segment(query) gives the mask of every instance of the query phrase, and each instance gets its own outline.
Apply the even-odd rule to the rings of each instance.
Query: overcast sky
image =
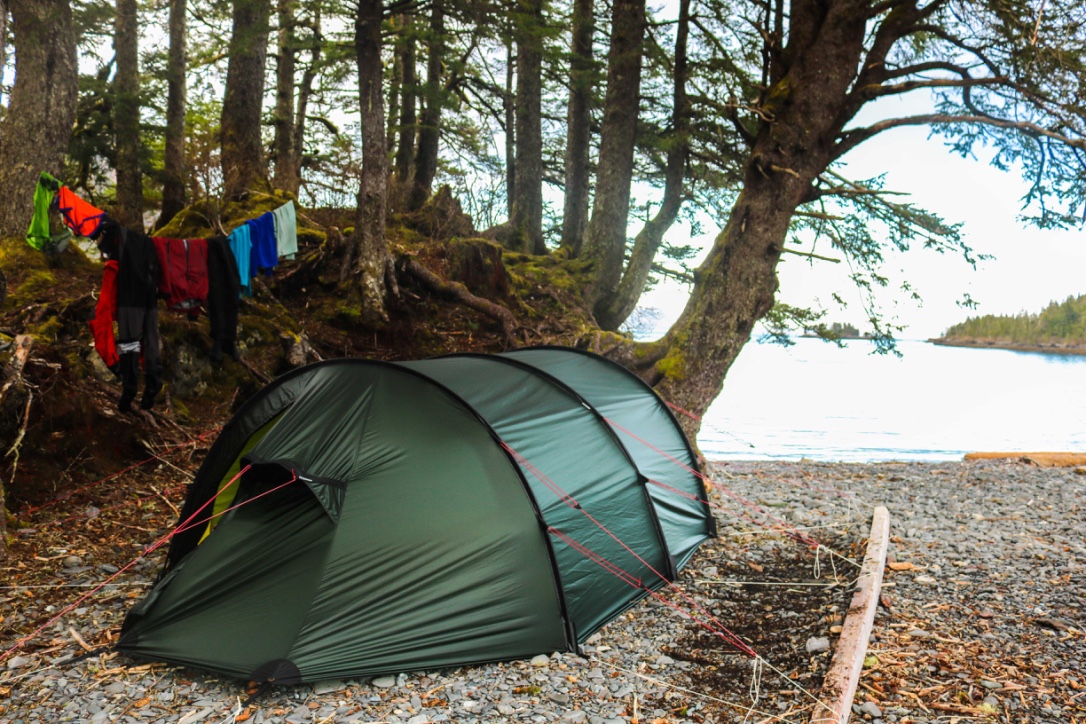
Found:
[[[959,256],[941,255],[919,249],[888,259],[886,271],[893,281],[879,296],[884,311],[908,327],[899,337],[918,339],[933,337],[970,315],[1039,312],[1048,302],[1086,293],[1086,232],[1081,227],[1071,231],[1040,231],[1017,221],[1027,186],[1019,177],[991,167],[984,156],[976,160],[963,159],[950,151],[939,137],[928,138],[928,128],[902,128],[889,131],[862,145],[846,157],[845,176],[864,179],[887,173],[886,189],[910,194],[899,198],[941,215],[948,222],[964,222],[963,235],[976,252],[993,255],[994,259],[980,263],[975,271]],[[831,310],[825,320],[850,322],[863,329],[866,315],[857,292],[848,280],[846,264],[810,263],[799,257],[786,255],[779,267],[780,288],[778,299],[794,305],[817,305],[820,301]],[[668,285],[647,294],[642,303],[663,313],[657,328],[662,333],[681,310],[687,291],[678,285]],[[901,279],[908,279],[925,301],[920,306],[897,289]],[[967,292],[980,306],[973,312],[956,305]],[[830,296],[835,290],[851,303],[846,311],[835,307]],[[679,241],[686,230],[675,228],[672,239]],[[711,244],[712,234],[701,241]]]

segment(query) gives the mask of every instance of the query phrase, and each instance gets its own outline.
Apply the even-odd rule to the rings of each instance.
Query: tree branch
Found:
[[[883,131],[898,127],[938,124],[975,124],[1017,130],[1029,135],[1047,137],[1077,149],[1086,149],[1086,139],[1071,137],[1048,129],[1031,122],[1002,119],[986,115],[960,115],[933,113],[885,120],[867,127],[844,132],[834,148],[833,159],[839,158],[853,148]]]

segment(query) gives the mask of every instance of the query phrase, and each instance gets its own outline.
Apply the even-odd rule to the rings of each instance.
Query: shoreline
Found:
[[[938,346],[956,347],[978,349],[996,349],[1010,351],[1062,355],[1086,355],[1086,345],[1062,346],[1058,343],[1040,344],[1024,344],[981,339],[936,337],[928,339],[927,342]]]

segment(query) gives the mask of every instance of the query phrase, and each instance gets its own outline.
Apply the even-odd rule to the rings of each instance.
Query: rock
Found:
[[[29,659],[25,657],[20,656],[16,656],[7,661],[7,669],[13,669],[23,667],[29,663]]]
[[[868,701],[860,705],[860,714],[868,715],[874,718],[880,718],[882,714],[881,710],[874,702]]]
[[[529,664],[534,667],[547,667],[550,663],[550,657],[544,654],[540,654],[532,658]]]
[[[924,575],[918,575],[920,576],[915,576],[913,580],[918,583],[925,584],[932,584],[936,583],[936,579],[930,576]]]
[[[828,637],[810,637],[806,643],[806,651],[812,654],[824,652],[830,649],[830,643]]]
[[[71,569],[81,567],[83,562],[79,556],[71,555],[64,558],[62,562],[63,567]]]
[[[346,684],[341,680],[331,680],[329,681],[318,682],[313,685],[313,693],[318,696],[340,691],[346,688]]]
[[[391,676],[382,676],[374,679],[370,682],[372,686],[379,688],[390,688],[396,685],[396,678]]]

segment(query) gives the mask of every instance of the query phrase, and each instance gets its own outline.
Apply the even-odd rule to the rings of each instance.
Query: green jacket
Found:
[[[51,240],[48,213],[49,207],[61,185],[60,181],[46,172],[42,172],[36,187],[34,195],[34,212],[26,238],[29,245],[36,250],[42,250]]]

